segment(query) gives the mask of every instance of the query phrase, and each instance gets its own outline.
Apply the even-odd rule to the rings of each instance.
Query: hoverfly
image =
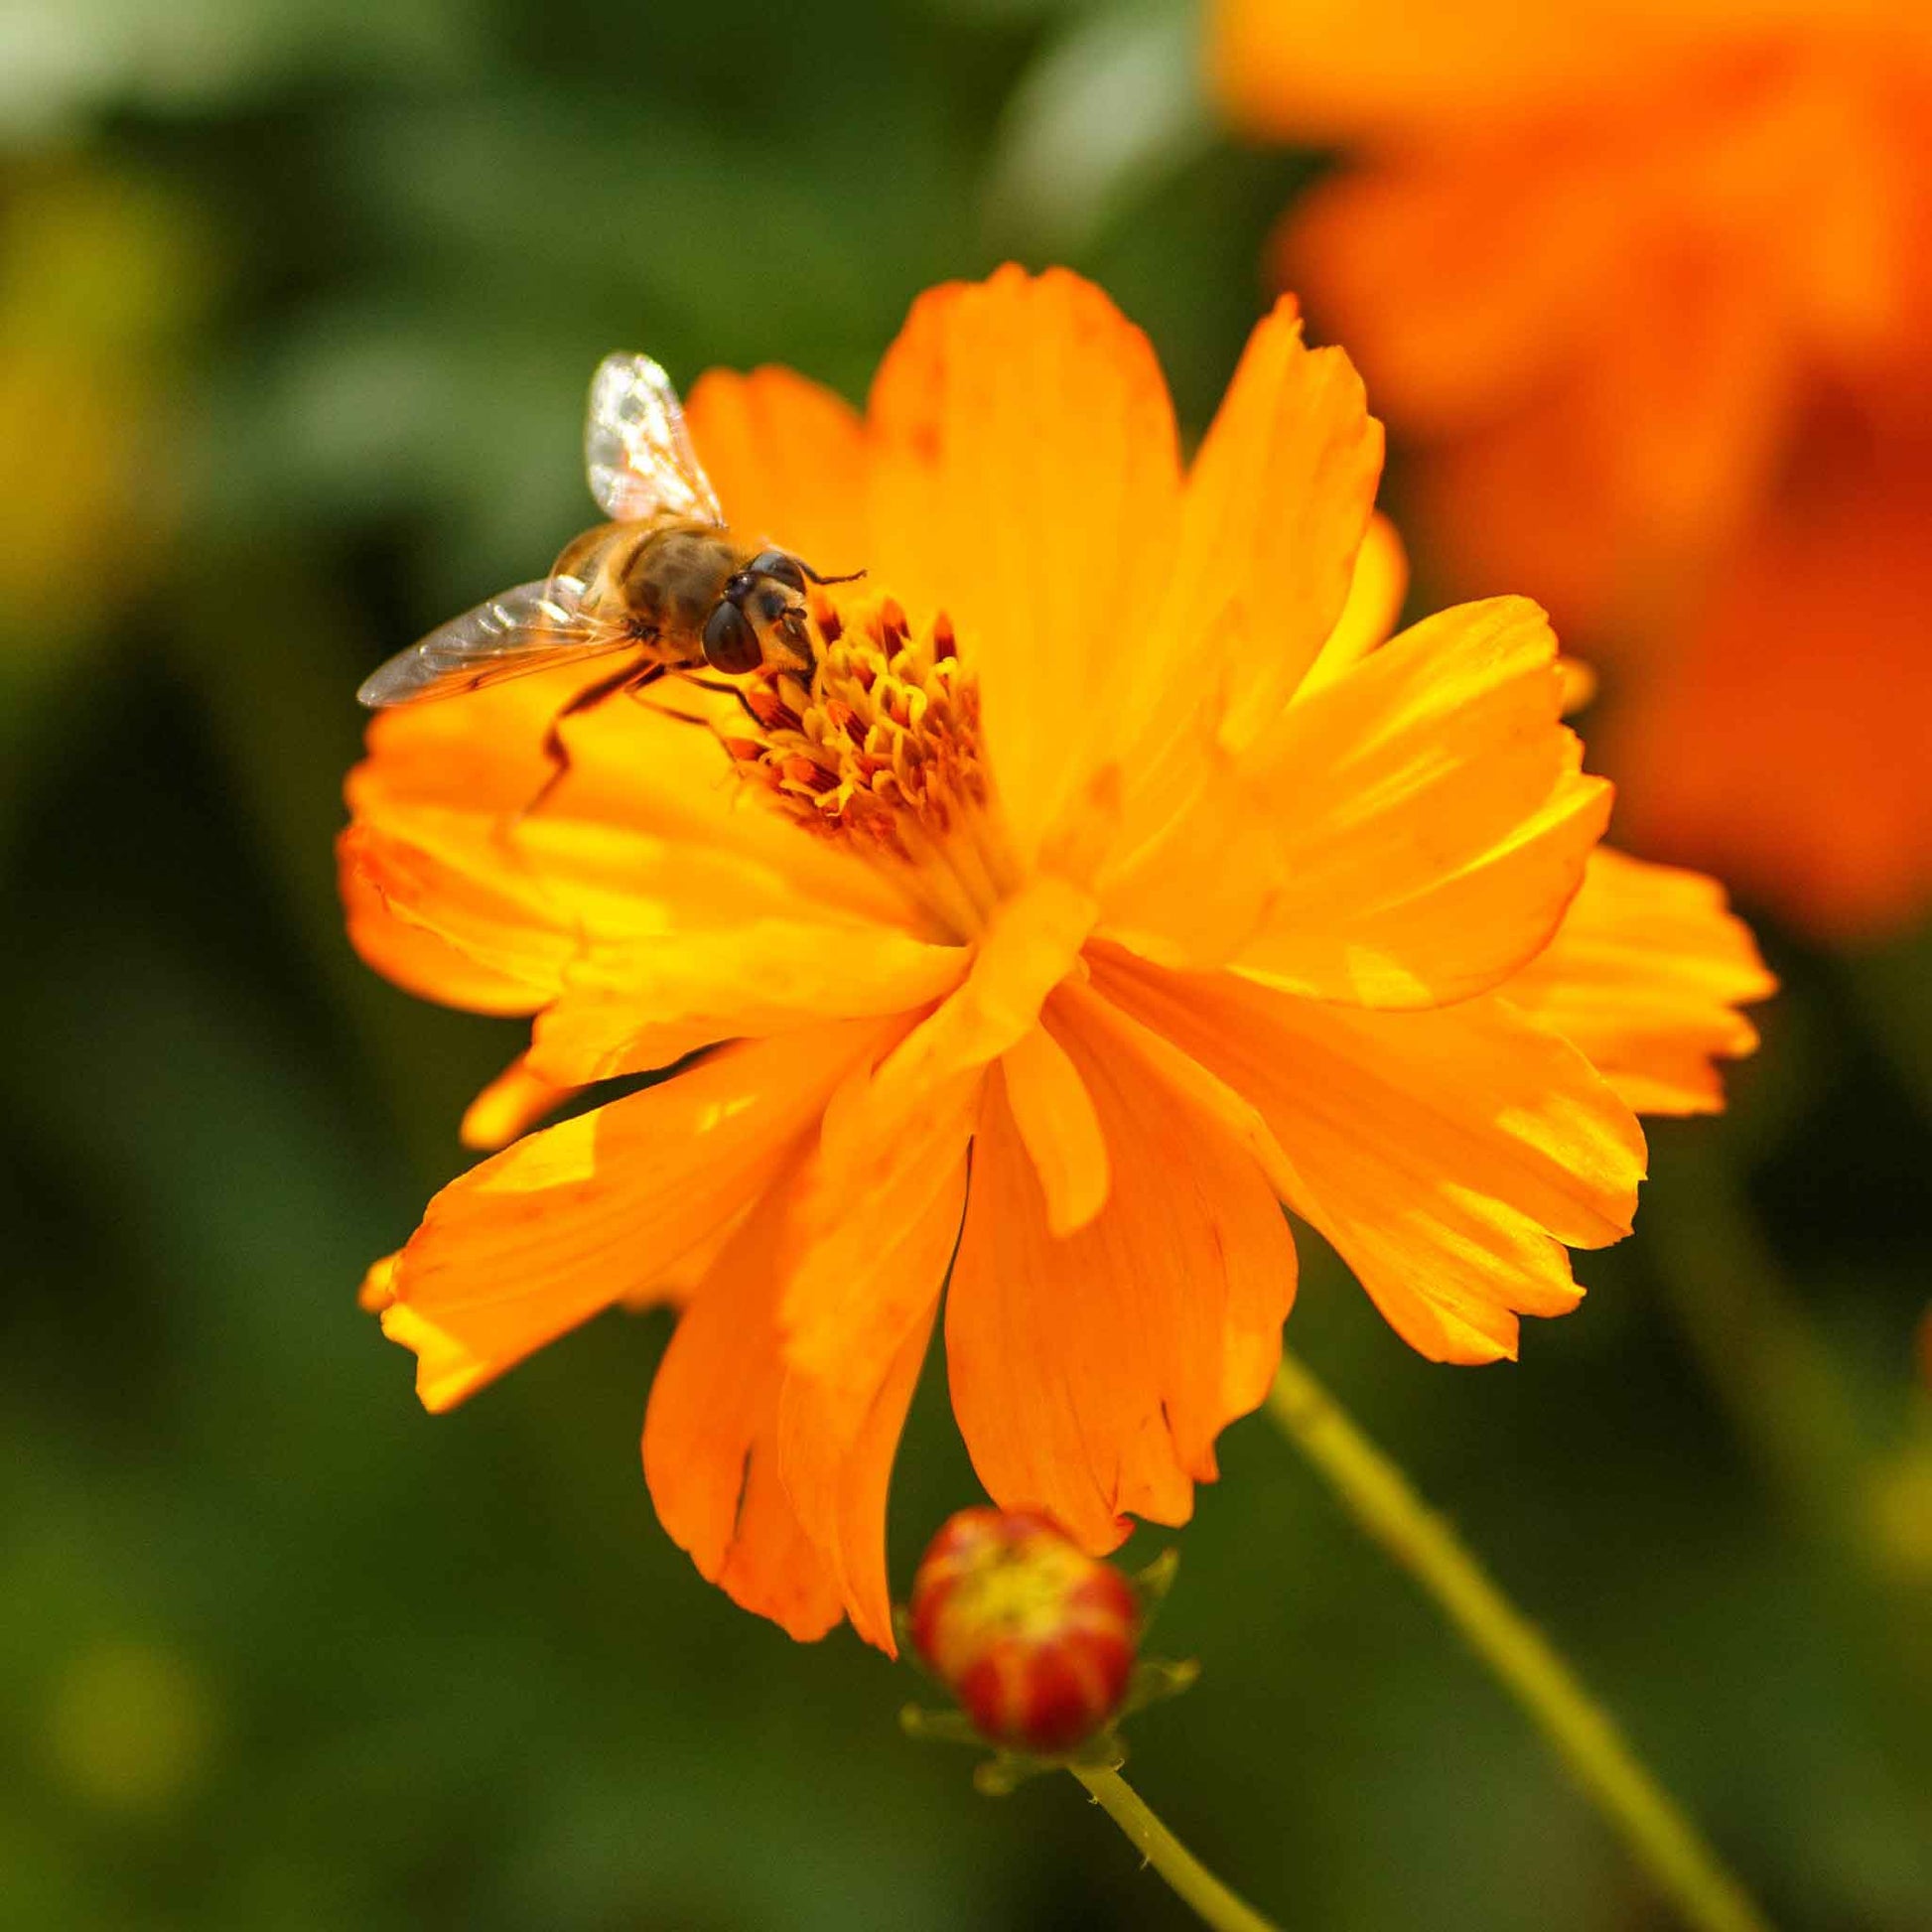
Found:
[[[715,491],[692,447],[678,398],[662,367],[642,354],[614,353],[603,360],[591,385],[585,443],[590,489],[609,520],[567,545],[549,577],[511,589],[439,627],[371,673],[356,693],[363,706],[381,708],[456,695],[515,677],[616,652],[629,653],[624,665],[572,697],[558,719],[586,710],[620,691],[639,691],[666,675],[705,669],[735,677],[765,668],[794,668],[809,677],[813,658],[805,619],[805,585],[853,581],[821,575],[789,551],[744,541],[727,526]],[[567,760],[553,725],[547,746],[559,778]]]

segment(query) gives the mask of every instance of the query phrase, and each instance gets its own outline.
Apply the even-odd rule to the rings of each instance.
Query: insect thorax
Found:
[[[610,615],[626,617],[647,624],[663,634],[695,638],[724,592],[725,583],[744,560],[743,548],[725,531],[712,525],[654,520],[646,523],[609,523],[576,539],[557,560],[556,574],[574,576],[590,586],[586,602]]]

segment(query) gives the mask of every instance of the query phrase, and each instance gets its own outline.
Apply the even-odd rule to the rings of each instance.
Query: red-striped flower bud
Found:
[[[1065,1752],[1099,1730],[1121,1707],[1135,1662],[1140,1612],[1134,1591],[1118,1571],[1082,1552],[1051,1520],[1037,1513],[971,1508],[954,1514],[929,1544],[915,1576],[910,1602],[910,1633],[916,1649],[984,1736],[1010,1748],[1050,1755]]]

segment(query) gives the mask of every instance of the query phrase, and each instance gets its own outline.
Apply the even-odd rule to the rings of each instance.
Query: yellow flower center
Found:
[[[838,606],[821,593],[811,601],[808,618],[814,669],[767,672],[743,688],[745,714],[719,733],[740,774],[804,829],[846,845],[887,869],[910,900],[958,940],[976,937],[1020,881],[1020,869],[998,813],[980,746],[978,685],[960,663],[951,621],[943,612],[915,634],[897,601],[885,595]]]

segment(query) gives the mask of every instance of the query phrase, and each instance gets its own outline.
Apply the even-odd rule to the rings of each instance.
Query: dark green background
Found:
[[[264,0],[26,0],[28,59],[0,86],[0,382],[39,398],[0,465],[0,1148],[6,1266],[0,1406],[0,1924],[39,1928],[1066,1928],[1189,1923],[1068,1779],[982,1800],[965,1753],[901,1741],[894,1712],[917,1685],[844,1634],[800,1648],[705,1587],[653,1525],[635,1441],[665,1318],[606,1317],[444,1421],[416,1409],[409,1362],[351,1303],[355,1280],[463,1161],[453,1130],[464,1100],[514,1050],[515,1029],[424,1008],[363,972],[341,939],[330,857],[360,673],[453,610],[533,572],[589,514],[577,462],[583,383],[607,347],[648,346],[685,382],[709,362],[788,361],[856,395],[917,289],[1016,253],[1095,273],[1153,334],[1197,432],[1261,304],[1261,240],[1313,162],[1220,143],[1170,73],[1173,127],[1092,198],[1029,158],[1147,105],[1109,62],[1185,39],[1183,15],[982,0],[672,8],[404,0],[359,13]],[[1433,1369],[1404,1349],[1311,1238],[1292,1336],[1576,1658],[1785,1925],[1907,1930],[1932,1923],[1932,1425],[1911,1354],[1932,1253],[1932,955],[1921,935],[1855,958],[1811,951],[1767,929],[1787,985],[1728,1121],[1659,1130],[1643,1232],[1581,1268],[1591,1298],[1493,1371]],[[1134,1775],[1186,1840],[1288,1927],[1593,1930],[1667,1923],[1521,1721],[1262,1420],[1227,1435],[1224,1482],[1202,1494],[1162,1637],[1205,1665],[1199,1689],[1137,1726]],[[978,1495],[930,1372],[893,1497],[895,1580],[947,1510]],[[64,534],[9,541],[76,459],[101,479]]]

